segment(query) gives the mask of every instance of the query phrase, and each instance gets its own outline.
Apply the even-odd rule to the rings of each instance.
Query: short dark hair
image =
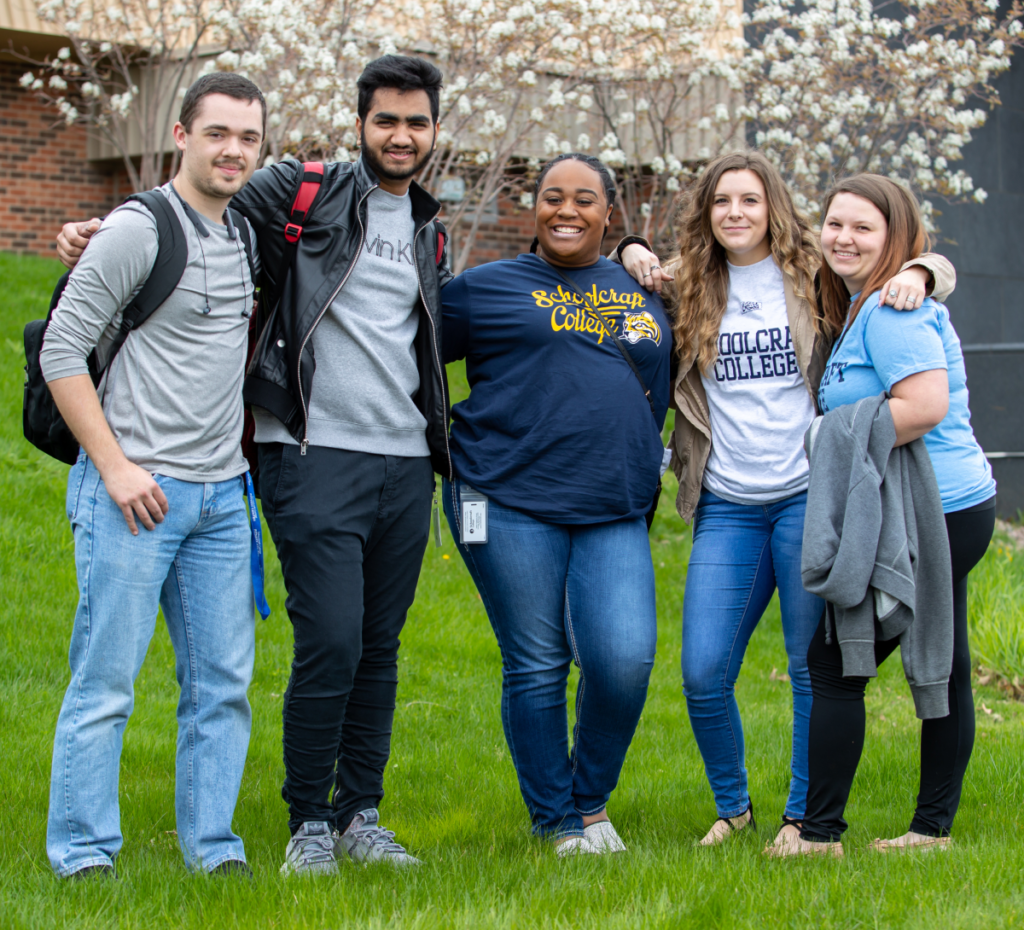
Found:
[[[198,112],[201,100],[206,96],[212,94],[223,94],[236,99],[248,101],[259,100],[262,111],[262,133],[266,136],[267,107],[265,99],[258,86],[250,80],[233,72],[213,72],[202,76],[192,83],[184,96],[179,117],[179,121],[187,132],[191,132],[192,125]]]
[[[357,112],[360,119],[366,121],[376,90],[383,88],[401,91],[422,90],[426,92],[430,102],[432,121],[437,124],[440,107],[439,98],[443,83],[443,73],[435,66],[423,58],[388,54],[370,62],[357,80],[358,95]]]
[[[556,165],[564,161],[573,160],[581,162],[592,169],[599,175],[606,198],[608,206],[613,207],[616,199],[616,188],[610,172],[603,162],[591,155],[577,152],[571,152],[559,155],[544,165],[536,179],[534,193],[535,199],[539,196],[544,179],[549,171]]]

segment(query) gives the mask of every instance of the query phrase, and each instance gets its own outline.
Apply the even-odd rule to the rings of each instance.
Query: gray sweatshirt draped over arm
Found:
[[[804,588],[828,601],[827,636],[831,619],[842,652],[844,677],[876,677],[874,642],[899,637],[905,674],[913,694],[918,718],[926,719],[948,715],[947,689],[953,650],[953,610],[951,560],[941,498],[929,455],[922,438],[895,449],[896,432],[885,393],[836,409],[815,421],[804,440],[809,452],[810,473],[801,565]]]

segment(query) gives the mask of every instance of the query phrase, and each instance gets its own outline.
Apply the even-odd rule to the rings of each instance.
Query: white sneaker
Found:
[[[402,845],[394,841],[395,833],[379,826],[379,815],[377,809],[368,809],[357,814],[352,823],[342,834],[335,833],[336,849],[345,851],[352,860],[363,863],[384,862],[397,867],[415,866],[421,864],[420,860],[406,852]]]
[[[584,828],[584,837],[597,852],[602,854],[626,852],[627,848],[620,838],[610,821],[599,821]]]
[[[329,825],[325,822],[308,822],[302,824],[287,844],[285,860],[279,871],[285,875],[312,875],[321,874],[332,875],[338,872],[335,856],[335,848]]]
[[[603,851],[594,847],[585,836],[574,836],[566,839],[556,845],[555,850],[557,858],[566,858],[589,854],[599,854]]]

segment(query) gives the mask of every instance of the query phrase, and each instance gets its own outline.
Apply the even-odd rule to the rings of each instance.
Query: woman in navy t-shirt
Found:
[[[467,270],[442,290],[444,362],[465,358],[471,395],[452,409],[451,450],[456,478],[444,487],[445,513],[491,620],[503,657],[502,721],[535,833],[555,840],[559,855],[621,851],[625,848],[605,813],[644,703],[656,645],[655,587],[645,516],[652,507],[662,468],[661,430],[668,405],[672,335],[660,297],[645,292],[628,273],[599,254],[614,204],[614,184],[603,164],[588,156],[573,154],[557,157],[542,170],[536,185],[537,252]],[[567,741],[566,682],[571,661],[580,667],[573,746]]]
[[[954,590],[954,634],[952,670],[948,686],[949,716],[922,721],[921,778],[916,810],[907,833],[895,839],[876,840],[871,847],[879,851],[947,846],[974,740],[974,712],[967,624],[967,576],[985,552],[995,524],[995,485],[989,465],[971,430],[965,370],[960,344],[945,307],[930,298],[914,313],[899,313],[884,305],[877,288],[904,262],[920,254],[926,238],[916,202],[908,192],[886,177],[864,173],[839,182],[825,199],[822,235],[821,309],[825,318],[842,325],[842,333],[832,350],[817,395],[822,413],[887,391],[898,447],[922,436],[933,465],[946,517]],[[827,638],[822,621],[807,653],[813,691],[809,746],[809,788],[799,852],[841,852],[839,840],[846,827],[843,815],[863,745],[865,722],[863,699],[867,678],[844,678],[839,641]],[[898,639],[875,642],[876,664],[880,664],[900,644]]]

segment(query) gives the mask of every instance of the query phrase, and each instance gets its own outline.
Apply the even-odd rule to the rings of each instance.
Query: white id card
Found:
[[[460,496],[461,500],[461,544],[483,544],[488,542],[488,501],[485,496],[463,484]]]

